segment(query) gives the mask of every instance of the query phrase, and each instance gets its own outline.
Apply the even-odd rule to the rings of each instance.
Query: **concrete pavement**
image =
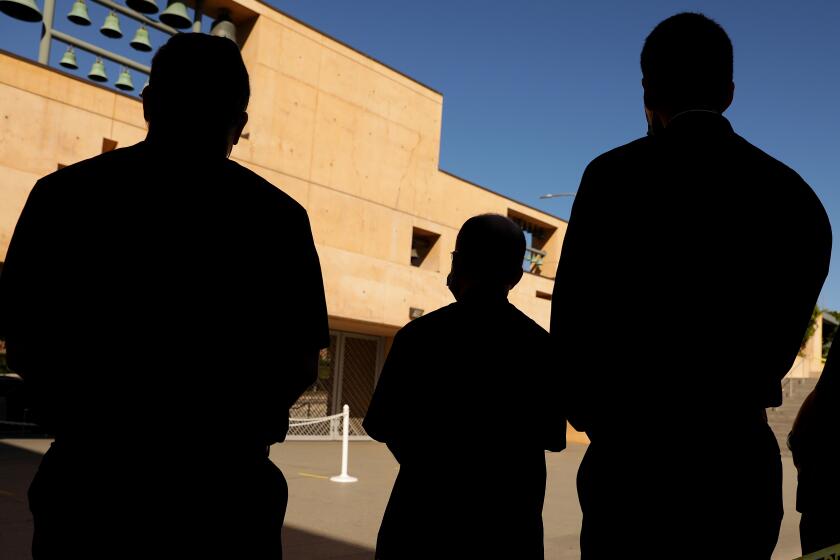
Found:
[[[373,442],[355,441],[350,443],[349,473],[360,479],[351,485],[332,482],[328,478],[340,471],[340,442],[293,442],[272,446],[270,457],[283,471],[288,481],[290,495],[284,531],[285,560],[368,560],[372,558],[378,528],[397,470],[397,465],[384,445]],[[5,560],[29,559],[29,542],[31,538],[31,519],[26,504],[26,489],[49,442],[45,440],[0,440],[0,556]],[[584,445],[571,443],[565,452],[547,455],[548,479],[544,514],[546,560],[568,560],[579,558],[578,537],[580,514],[575,487],[575,475],[585,449]],[[774,560],[790,560],[799,556],[798,531],[798,514],[794,511],[795,471],[789,457],[784,457],[784,497],[786,513]],[[469,472],[460,472],[453,466],[452,477],[469,477]],[[652,552],[628,550],[629,555],[646,555]],[[209,451],[203,460],[214,461]]]

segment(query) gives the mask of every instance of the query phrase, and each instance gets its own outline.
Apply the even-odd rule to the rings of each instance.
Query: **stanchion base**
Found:
[[[332,477],[329,479],[334,482],[347,483],[351,483],[359,481],[357,478],[349,475],[340,474]]]

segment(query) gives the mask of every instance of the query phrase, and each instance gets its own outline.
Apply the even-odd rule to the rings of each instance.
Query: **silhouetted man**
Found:
[[[551,373],[536,358],[548,345],[548,333],[507,301],[508,292],[521,280],[525,241],[521,228],[504,216],[487,214],[468,219],[459,232],[447,283],[457,302],[413,321],[396,334],[363,425],[370,436],[387,444],[401,466],[378,535],[376,557],[384,560],[414,558],[543,558],[542,510],[546,478],[544,450],[561,451],[565,446],[565,420],[560,414],[547,414],[557,396]]]
[[[329,343],[320,267],[305,210],[279,189],[227,158],[247,121],[248,73],[233,41],[199,34],[174,35],[156,54],[142,104],[149,127],[146,141],[69,166],[40,180],[33,189],[17,225],[2,275],[0,305],[10,364],[36,392],[41,422],[57,436],[29,490],[35,525],[33,551],[35,558],[280,558],[280,530],[287,498],[286,480],[267,457],[268,445],[285,439],[289,406],[316,377],[318,351]]]
[[[641,53],[645,110],[652,134],[596,157],[583,174],[563,246],[554,289],[551,332],[573,427],[586,431],[592,441],[578,473],[578,491],[583,514],[581,545],[584,560],[606,558],[631,549],[652,557],[709,558],[769,558],[777,540],[782,513],[780,456],[763,409],[781,404],[780,381],[792,365],[828,269],[831,239],[830,224],[816,195],[795,172],[739,137],[722,114],[733,100],[733,46],[723,28],[701,14],[683,13],[664,20],[649,34]]]
[[[816,387],[803,403],[790,434],[789,443],[798,472],[798,481],[796,509],[802,513],[800,523],[800,538],[803,554],[808,554],[840,543],[840,452],[840,370],[840,344],[832,345],[825,366]]]

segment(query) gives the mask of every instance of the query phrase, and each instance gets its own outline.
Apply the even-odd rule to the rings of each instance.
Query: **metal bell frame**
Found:
[[[64,68],[79,69],[74,47],[95,55],[96,59],[87,75],[90,80],[102,83],[108,81],[104,58],[124,66],[117,81],[123,90],[134,89],[129,68],[147,75],[152,71],[150,67],[124,56],[75,37],[54,27],[55,12],[57,0],[43,0],[43,10],[39,9],[37,0],[0,0],[0,12],[22,21],[43,22],[37,61],[43,65],[49,65],[52,41],[59,41],[69,46],[58,63]],[[143,14],[157,12],[156,0],[126,0],[127,7],[110,0],[91,0],[109,9],[109,14],[100,30],[104,35],[115,38],[123,36],[119,23],[117,12],[141,23],[130,44],[136,50],[147,52],[153,49],[147,28],[153,28],[170,35],[178,34],[178,29],[192,28],[193,32],[201,32],[202,0],[195,0],[194,13],[190,14],[184,0],[168,0],[168,6],[156,21]],[[213,34],[230,38],[235,41],[236,30],[225,11],[221,11],[211,28]],[[67,16],[70,21],[78,25],[92,25],[85,0],[75,0]]]

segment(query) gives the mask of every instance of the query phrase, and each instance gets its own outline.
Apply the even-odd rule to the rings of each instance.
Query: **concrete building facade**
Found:
[[[239,32],[239,44],[251,77],[252,97],[244,136],[231,156],[289,194],[307,209],[321,261],[333,339],[332,347],[323,353],[319,381],[298,404],[292,415],[320,416],[339,411],[342,403],[351,404],[353,434],[362,435],[360,423],[393,334],[413,317],[454,301],[445,284],[457,232],[467,217],[491,211],[512,217],[526,229],[532,249],[523,279],[512,293],[510,301],[547,329],[553,281],[567,222],[440,170],[439,159],[443,95],[262,3],[251,0],[212,0],[204,3],[204,12],[211,16],[221,8],[229,9]],[[14,226],[31,188],[39,178],[64,166],[144,139],[146,131],[140,100],[26,59],[0,51],[0,262],[5,256]]]
[[[211,18],[226,8],[237,26],[238,41],[251,78],[252,95],[245,134],[231,156],[289,194],[307,209],[323,270],[333,345],[322,353],[318,383],[296,404],[291,415],[313,417],[338,413],[345,402],[351,407],[353,435],[365,436],[360,424],[394,333],[413,318],[454,301],[445,284],[457,231],[468,217],[489,211],[512,217],[527,230],[530,246],[525,276],[509,297],[513,304],[548,329],[553,283],[567,222],[439,169],[443,94],[256,0],[205,0],[202,8]],[[0,263],[4,259],[15,224],[34,182],[58,168],[143,139],[147,131],[139,99],[0,50]],[[816,377],[821,370],[821,324],[790,372],[790,377]],[[338,422],[299,429],[296,435],[324,437],[337,434]]]

